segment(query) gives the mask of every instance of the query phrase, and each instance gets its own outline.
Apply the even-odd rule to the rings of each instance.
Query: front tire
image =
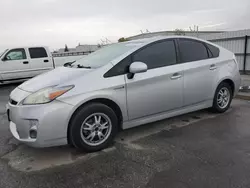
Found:
[[[118,129],[118,119],[114,111],[109,107],[103,104],[99,103],[91,103],[84,106],[79,110],[75,114],[72,119],[69,126],[69,140],[76,148],[84,150],[84,151],[93,152],[101,150],[109,146],[113,141]]]
[[[227,83],[225,82],[221,82],[223,83],[220,83],[216,90],[213,101],[213,104],[212,111],[219,113],[223,113],[228,110],[231,104],[232,98],[233,98],[233,94],[231,86]]]

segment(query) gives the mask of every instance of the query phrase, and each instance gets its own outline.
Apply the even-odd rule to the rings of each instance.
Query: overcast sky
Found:
[[[0,27],[0,50],[13,46],[32,45],[45,45],[53,49],[62,47],[66,44],[70,47],[75,47],[78,43],[85,44],[85,43],[94,44],[100,43],[100,39],[107,38],[112,41],[117,41],[118,38],[139,34],[141,30],[145,31],[147,28],[150,32],[164,30],[172,30],[176,28],[188,29],[191,25],[199,25],[200,30],[234,30],[250,28],[250,0],[238,0],[233,1],[227,0],[0,0],[0,5],[1,9],[0,14],[1,18]]]

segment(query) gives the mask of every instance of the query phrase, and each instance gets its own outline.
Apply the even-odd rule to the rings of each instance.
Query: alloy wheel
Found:
[[[222,109],[226,108],[230,101],[230,96],[231,98],[230,94],[230,90],[229,92],[228,88],[224,87],[220,89],[217,96],[217,102],[218,106]]]
[[[84,120],[84,121],[81,126],[81,137],[83,141],[87,144],[91,146],[96,146],[101,144],[107,140],[110,135],[112,127],[112,125],[111,121],[109,117],[103,113],[95,113],[90,115]]]

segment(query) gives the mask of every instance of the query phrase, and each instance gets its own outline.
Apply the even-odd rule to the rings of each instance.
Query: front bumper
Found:
[[[9,103],[7,105],[7,109],[9,114],[10,120],[10,130],[12,134],[17,140],[33,147],[47,147],[54,146],[63,145],[67,144],[67,132],[68,124],[71,114],[73,110],[73,106],[56,100],[50,103],[38,105],[13,105]],[[31,138],[30,133],[31,128],[35,126],[37,133],[36,138]]]
[[[26,143],[35,143],[36,139],[28,138],[24,139],[20,138],[19,133],[18,135],[16,124],[11,121],[10,122],[10,130],[12,134],[18,141]]]

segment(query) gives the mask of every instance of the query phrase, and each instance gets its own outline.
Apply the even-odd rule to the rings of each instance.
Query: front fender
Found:
[[[128,120],[127,108],[126,103],[126,96],[125,87],[121,87],[121,89],[113,89],[101,90],[93,92],[83,93],[85,94],[79,94],[79,95],[61,99],[61,101],[69,104],[74,106],[74,107],[68,117],[68,123],[73,114],[79,107],[88,102],[95,99],[107,99],[112,101],[118,105],[122,113],[122,116],[124,121]]]

